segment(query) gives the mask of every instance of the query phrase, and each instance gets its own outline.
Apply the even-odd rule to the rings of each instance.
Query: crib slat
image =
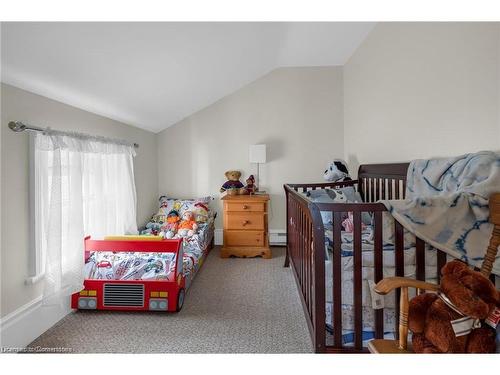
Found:
[[[400,199],[400,180],[396,179],[395,182],[395,199]]]
[[[368,200],[368,182],[366,178],[364,178],[363,181],[363,195],[362,197],[364,202],[367,202]]]
[[[416,279],[424,281],[425,279],[425,242],[419,238],[417,236],[416,241],[416,275]]]
[[[389,200],[393,199],[393,181],[395,180],[391,179],[388,179],[388,198]]]
[[[353,273],[354,295],[354,325],[355,329],[354,338],[354,342],[355,348],[361,350],[362,348],[362,263],[361,222],[361,211],[353,211],[353,221],[354,229],[353,233],[354,247],[354,269]]]
[[[381,191],[381,199],[386,199],[386,187],[387,179],[381,179],[382,190]]]
[[[395,276],[404,276],[404,228],[399,222],[395,221]],[[396,302],[396,328],[399,324],[400,307],[399,303],[401,295],[400,289],[396,289]],[[396,335],[399,340],[399,333],[396,329]]]
[[[309,311],[311,311],[310,307],[310,303],[308,294],[307,283],[307,268],[308,252],[306,240],[307,234],[307,216],[304,211],[303,226],[302,238],[303,256],[304,273],[303,284],[304,296],[305,296],[309,309]]]
[[[383,266],[382,227],[382,212],[374,212],[374,221],[375,225],[374,232],[374,263],[375,267],[374,282],[377,283],[383,279]],[[376,309],[375,312],[375,338],[382,339],[383,337],[384,328],[383,309]]]
[[[441,279],[441,270],[446,263],[447,259],[446,258],[446,253],[443,252],[439,250],[435,249],[437,252],[437,257],[438,279],[438,283],[440,283]]]
[[[368,183],[366,178],[363,178],[361,181],[360,179],[362,192],[361,197],[364,203],[365,202],[367,201],[368,193]]]
[[[309,251],[307,270],[308,268],[308,284],[309,306],[309,310],[311,313],[311,315],[314,310],[313,307],[313,280],[312,259],[313,253],[312,248],[313,244],[312,237],[312,223],[309,219],[308,222],[308,226],[307,241],[308,253]]]
[[[342,286],[341,277],[342,273],[341,258],[341,212],[333,212],[333,219],[334,224],[333,229],[333,238],[334,246],[332,266],[333,268],[332,272],[333,278],[333,303],[332,320],[331,324],[333,325],[334,345],[337,349],[342,347],[342,292],[341,294]]]
[[[305,284],[306,276],[306,262],[307,256],[305,243],[306,221],[306,214],[303,210],[302,219],[301,238],[302,260],[302,286],[303,294],[305,297],[307,302],[306,286]]]
[[[307,215],[304,212],[304,217],[303,238],[304,260],[304,281],[303,279],[304,287],[304,294],[306,298],[307,304],[308,302],[309,311],[311,311],[311,304],[310,297],[308,289],[308,261],[310,252],[310,248],[308,248],[307,240],[308,232],[308,224],[309,224]]]
[[[301,209],[300,213],[299,240],[299,248],[300,256],[299,254],[300,264],[300,273],[301,291],[304,296],[304,254],[303,239],[304,217],[304,213]]]
[[[370,178],[370,202],[374,202],[375,194],[375,180],[374,178]]]

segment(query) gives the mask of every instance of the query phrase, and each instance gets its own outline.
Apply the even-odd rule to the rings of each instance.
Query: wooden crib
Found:
[[[375,203],[381,199],[405,199],[407,163],[397,164],[373,164],[360,166],[357,180],[334,183],[300,184],[284,184],[286,199],[287,235],[287,248],[285,267],[291,266],[296,281],[315,352],[320,353],[355,353],[368,351],[363,345],[362,282],[362,213],[367,212],[373,214],[374,234],[374,282],[378,283],[383,277],[383,246],[382,213],[388,209],[381,203]],[[342,304],[341,217],[348,212],[353,212],[353,296],[354,340],[352,347],[344,345],[342,339]],[[318,189],[345,187],[353,186],[361,195],[363,203],[312,203],[301,193]],[[325,280],[325,230],[320,212],[331,212],[333,220],[333,239],[332,280]],[[394,234],[394,252],[395,276],[405,276],[405,252],[404,231],[402,225],[395,221]],[[415,274],[417,280],[426,280],[425,242],[417,237],[415,247]],[[325,285],[326,281],[332,282],[333,300],[332,312],[333,340],[327,344]],[[384,338],[384,314],[383,309],[374,310],[375,319],[375,339]],[[436,250],[437,254],[437,269],[440,270],[447,260],[446,253]],[[396,290],[395,304],[396,328],[398,324],[400,290]],[[436,272],[439,281],[439,272]]]

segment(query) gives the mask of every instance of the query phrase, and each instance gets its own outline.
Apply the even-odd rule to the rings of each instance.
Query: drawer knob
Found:
[[[242,223],[243,227],[244,226],[251,223],[250,222],[249,220],[244,220]]]
[[[247,209],[250,207],[247,205],[243,205],[243,209]]]

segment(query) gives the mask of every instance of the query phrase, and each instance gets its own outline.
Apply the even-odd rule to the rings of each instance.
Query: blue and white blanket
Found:
[[[413,160],[409,166],[407,178],[406,199],[382,201],[395,219],[411,232],[434,247],[475,266],[480,267],[487,250],[493,227],[489,220],[489,198],[492,193],[500,192],[500,152],[483,151],[452,158],[438,158],[426,160]],[[498,253],[492,272],[500,276],[500,257]]]

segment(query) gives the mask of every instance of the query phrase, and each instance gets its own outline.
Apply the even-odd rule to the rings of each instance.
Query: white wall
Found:
[[[8,121],[17,120],[40,126],[49,126],[55,129],[70,130],[128,140],[141,144],[134,162],[138,204],[137,225],[143,225],[156,208],[157,186],[156,139],[153,133],[142,130],[27,92],[11,86],[2,84],[1,89],[1,165],[2,169],[1,202],[1,316],[5,317],[23,306],[32,302],[40,296],[42,288],[41,283],[27,287],[24,282],[29,273],[29,224],[28,179],[29,175],[28,150],[28,133],[17,134],[8,129]]]
[[[373,30],[344,67],[344,90],[345,148],[346,158],[354,169],[360,163],[404,161],[435,156],[447,156],[487,149],[500,149],[499,88],[500,84],[499,69],[499,23],[380,23]]]
[[[160,133],[158,139],[159,192],[175,197],[191,197],[209,195],[219,196],[219,188],[225,182],[224,171],[237,168],[243,172],[243,183],[248,175],[256,173],[256,167],[248,162],[248,148],[250,144],[264,143],[268,145],[268,162],[261,166],[261,187],[271,194],[270,229],[285,229],[285,205],[283,184],[289,182],[316,182],[321,180],[324,169],[329,159],[343,156],[343,130],[342,67],[324,67],[320,68],[282,68],[274,71]],[[217,227],[221,227],[221,206],[218,199],[216,205],[219,211]]]

